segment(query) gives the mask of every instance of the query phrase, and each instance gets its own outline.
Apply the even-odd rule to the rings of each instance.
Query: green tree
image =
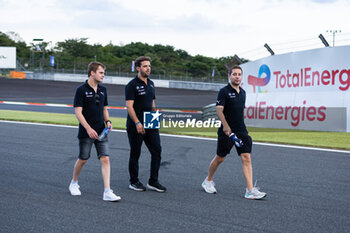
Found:
[[[81,38],[77,39],[70,39],[66,40],[63,42],[58,42],[57,45],[56,49],[65,53],[68,55],[75,57],[84,57],[89,58],[94,57],[94,51],[93,46],[89,45],[87,42],[87,38]]]
[[[49,67],[49,55],[55,56],[55,68],[70,70],[80,70],[85,71],[90,61],[96,60],[103,63],[107,66],[106,74],[121,73],[131,73],[131,62],[139,56],[144,55],[152,57],[152,74],[159,77],[168,76],[174,77],[177,76],[189,76],[201,78],[210,78],[214,66],[215,68],[215,79],[227,79],[227,68],[238,63],[232,56],[227,57],[213,58],[200,55],[192,56],[186,51],[181,49],[176,50],[173,46],[160,44],[150,45],[146,43],[138,42],[134,42],[124,45],[113,45],[111,42],[105,46],[97,43],[92,45],[88,43],[88,38],[82,38],[68,39],[62,42],[57,42],[54,49],[48,49],[48,43],[43,41],[37,44],[32,43],[28,47],[17,33],[13,32],[4,33],[0,32],[0,46],[13,46],[17,48],[17,58],[22,61],[36,65],[33,68],[40,66],[45,67]],[[36,52],[36,44],[41,48],[42,52]],[[244,62],[249,61],[241,57]]]
[[[0,46],[3,46],[16,47],[16,49],[17,57],[25,59],[28,59],[30,56],[30,50],[29,48],[23,40],[18,34],[14,32],[10,32],[6,33],[0,32]],[[13,40],[16,39],[17,39],[17,41]]]

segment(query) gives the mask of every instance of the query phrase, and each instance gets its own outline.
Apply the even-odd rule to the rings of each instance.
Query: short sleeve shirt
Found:
[[[224,108],[223,113],[228,124],[233,132],[237,133],[241,133],[248,134],[244,121],[244,111],[246,98],[246,94],[244,90],[240,86],[239,88],[240,92],[239,93],[229,84],[224,87],[219,91],[217,99],[216,106],[223,106]],[[222,131],[223,125],[218,129]]]
[[[155,98],[155,87],[153,81],[147,78],[147,86],[146,83],[137,76],[133,79],[126,85],[125,90],[125,100],[131,100],[135,101],[133,106],[136,114],[139,120],[143,123],[143,112],[146,111],[152,111],[152,105],[153,101]],[[127,126],[129,126],[132,121],[129,115],[128,114],[127,121]]]
[[[74,107],[82,107],[82,113],[88,124],[99,134],[102,132],[105,126],[104,123],[104,115],[103,111],[104,107],[108,105],[107,95],[107,91],[105,87],[99,84],[97,88],[97,93],[95,93],[94,89],[88,85],[87,81],[77,88],[74,99]],[[85,128],[79,123],[79,129],[78,138],[85,138],[89,137]]]

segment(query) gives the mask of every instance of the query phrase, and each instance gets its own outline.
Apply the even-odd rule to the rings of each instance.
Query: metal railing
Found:
[[[155,79],[177,81],[195,82],[216,83],[227,83],[227,75],[217,70],[214,77],[212,77],[212,71],[185,70],[177,69],[170,70],[156,67],[152,67],[152,71],[151,78]],[[87,75],[87,69],[81,69],[82,63],[76,62],[78,63],[73,62],[66,64],[68,62],[58,61],[57,59],[55,66],[51,67],[48,62],[41,59],[31,59],[30,61],[22,59],[17,59],[17,71],[27,71],[35,73],[56,73],[79,74]],[[107,65],[106,75],[110,76],[121,77],[134,77],[136,74],[136,72],[131,72],[130,66],[124,65]],[[62,67],[66,67],[68,66],[72,67],[68,69]],[[110,68],[114,66],[114,69]]]

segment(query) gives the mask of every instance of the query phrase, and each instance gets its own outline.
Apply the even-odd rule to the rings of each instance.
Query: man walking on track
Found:
[[[217,115],[222,124],[218,130],[217,151],[215,156],[209,165],[208,175],[202,184],[203,189],[208,193],[217,193],[213,179],[214,174],[219,165],[223,162],[227,154],[229,154],[233,146],[235,145],[237,152],[241,159],[244,178],[245,178],[246,186],[245,198],[250,199],[260,199],[265,197],[267,193],[260,192],[258,188],[253,186],[253,176],[251,158],[252,144],[252,140],[247,131],[244,121],[244,112],[246,96],[245,91],[240,86],[242,78],[242,70],[240,66],[234,66],[229,73],[229,77],[230,81],[228,85],[221,89],[218,94],[216,105]],[[235,143],[232,137],[234,132],[234,136],[242,140],[243,144]]]
[[[166,188],[159,183],[158,176],[161,159],[161,149],[160,138],[158,129],[145,129],[143,117],[145,111],[155,111],[155,90],[154,83],[149,78],[151,71],[151,58],[142,55],[135,60],[135,66],[138,72],[137,76],[128,83],[125,89],[125,93],[126,105],[128,114],[127,119],[127,130],[130,147],[129,169],[130,179],[130,183],[129,188],[136,191],[146,191],[146,187],[140,182],[138,177],[139,171],[139,160],[141,152],[141,148],[143,140],[151,154],[151,160],[150,177],[148,181],[147,188],[158,192],[165,192]]]
[[[108,103],[107,96],[107,91],[105,87],[99,84],[103,81],[105,71],[105,67],[102,63],[96,62],[91,62],[88,67],[88,80],[83,84],[77,88],[74,100],[75,114],[79,122],[79,131],[78,135],[79,141],[79,156],[75,164],[73,174],[73,178],[69,187],[71,195],[76,196],[81,196],[80,186],[78,184],[78,177],[83,167],[89,158],[92,146],[94,143],[96,149],[98,158],[101,164],[102,175],[104,186],[103,201],[117,201],[121,199],[120,197],[114,194],[110,187],[110,168],[108,134],[100,141],[98,139],[99,133],[100,135],[105,128],[105,123],[110,132],[112,128],[112,124],[109,118],[109,114],[107,108]]]

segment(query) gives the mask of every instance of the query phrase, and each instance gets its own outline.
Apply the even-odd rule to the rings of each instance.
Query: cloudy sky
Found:
[[[0,0],[0,32],[14,31],[19,34],[27,43],[31,43],[34,38],[41,38],[55,45],[57,41],[74,38],[88,38],[90,44],[99,43],[105,45],[111,42],[116,45],[127,44],[133,42],[141,42],[151,44],[171,45],[178,49],[184,49],[192,55],[199,54],[212,57],[217,57],[237,55],[252,60],[270,55],[263,46],[267,42],[276,54],[324,47],[318,37],[321,32],[332,46],[334,35],[326,30],[342,30],[335,34],[335,45],[350,45],[350,0],[175,0],[171,1],[163,0],[93,0]]]

